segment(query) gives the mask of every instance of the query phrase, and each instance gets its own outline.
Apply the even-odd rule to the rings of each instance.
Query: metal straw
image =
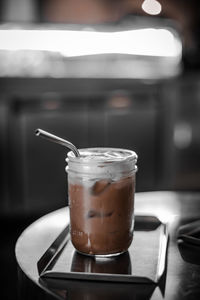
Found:
[[[66,147],[73,151],[74,155],[77,157],[81,156],[80,155],[80,154],[77,148],[70,142],[59,137],[45,131],[41,129],[36,129],[35,132],[36,136],[40,136],[52,142],[54,142]]]

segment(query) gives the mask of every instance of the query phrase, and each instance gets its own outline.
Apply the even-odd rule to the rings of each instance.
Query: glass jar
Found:
[[[107,256],[111,256],[118,255],[127,251],[133,239],[134,217],[134,204],[135,180],[137,156],[135,152],[130,150],[114,148],[86,148],[79,150],[81,157],[75,157],[71,150],[68,154],[66,170],[68,174],[68,186],[70,217],[70,231],[72,244],[78,252],[88,255]]]

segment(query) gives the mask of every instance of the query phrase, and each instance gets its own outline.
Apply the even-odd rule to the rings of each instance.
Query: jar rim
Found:
[[[66,172],[69,174],[81,174],[81,176],[109,178],[113,180],[116,180],[120,178],[136,172],[137,170],[136,161],[137,163],[137,155],[134,151],[126,149],[119,148],[100,147],[88,148],[79,149],[81,156],[77,158],[72,151],[68,152],[68,156],[66,159],[67,163]],[[85,155],[84,157],[83,152]],[[92,157],[91,152],[93,155]]]
[[[89,164],[104,163],[110,163],[123,162],[128,160],[133,161],[136,163],[138,157],[135,151],[127,149],[120,148],[106,147],[93,147],[89,148],[83,148],[79,149],[80,154],[81,156],[80,157],[76,157],[72,151],[67,152],[67,161],[71,161],[83,164],[85,163]]]

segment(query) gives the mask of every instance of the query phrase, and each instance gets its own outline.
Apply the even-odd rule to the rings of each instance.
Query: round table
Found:
[[[68,207],[63,208],[50,213],[39,219],[25,229],[18,239],[16,246],[16,256],[19,272],[19,287],[20,299],[67,299],[71,300],[80,299],[116,299],[153,299],[151,300],[164,299],[172,300],[179,299],[200,299],[200,265],[189,262],[182,258],[177,243],[177,230],[180,225],[191,221],[200,219],[200,193],[190,192],[180,192],[158,191],[152,192],[136,193],[135,198],[135,214],[154,215],[164,222],[168,222],[170,235],[165,276],[163,276],[161,283],[157,286],[149,287],[145,292],[145,286],[143,287],[128,283],[89,282],[74,280],[66,280],[66,284],[50,289],[43,284],[40,279],[37,266],[37,262],[51,244],[56,238],[69,221]]]

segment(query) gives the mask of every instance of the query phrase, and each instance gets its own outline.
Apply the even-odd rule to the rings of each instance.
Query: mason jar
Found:
[[[94,256],[102,256],[107,257],[118,255],[127,251],[133,239],[134,219],[134,204],[135,182],[137,156],[135,152],[127,149],[109,148],[87,148],[79,150],[81,157],[76,157],[72,151],[69,152],[66,160],[68,164],[66,168],[68,175],[68,187],[70,218],[70,229],[71,241],[76,250],[83,254]]]

